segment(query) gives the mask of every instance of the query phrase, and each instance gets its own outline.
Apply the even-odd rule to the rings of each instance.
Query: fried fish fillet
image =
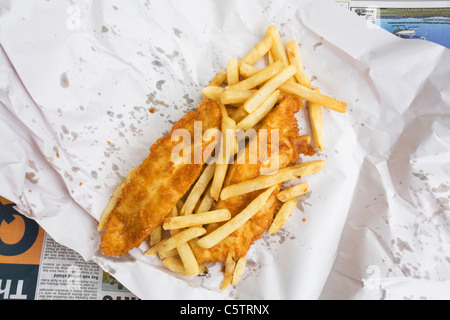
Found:
[[[100,250],[104,255],[124,255],[131,249],[140,245],[156,227],[160,225],[171,210],[201,174],[203,163],[185,163],[186,161],[175,163],[171,161],[172,149],[180,142],[171,140],[172,133],[178,129],[185,129],[189,132],[191,139],[191,145],[193,149],[194,122],[200,121],[202,125],[202,133],[209,129],[219,129],[221,124],[221,111],[217,103],[211,100],[205,100],[197,107],[197,111],[191,111],[173,125],[171,132],[164,137],[159,139],[152,145],[148,156],[141,165],[131,172],[119,193],[118,198],[104,221],[105,231],[101,237]],[[210,141],[202,141],[202,152],[209,145]]]
[[[225,261],[229,252],[235,260],[246,255],[250,247],[269,227],[281,204],[277,198],[282,184],[279,184],[275,189],[265,204],[256,215],[234,232],[210,249],[206,249],[196,246],[194,242],[191,243],[195,256],[200,264]],[[261,134],[261,129],[267,129],[268,137],[267,153],[270,157],[271,144],[270,129],[279,129],[279,169],[296,164],[299,160],[299,154],[311,155],[315,153],[314,148],[304,139],[299,134],[299,127],[294,114],[304,107],[299,99],[286,96],[265,118],[258,129],[258,138]],[[247,159],[244,164],[235,163],[230,165],[228,173],[224,182],[224,186],[235,184],[247,180],[253,179],[261,175],[261,171],[269,165],[261,162],[250,164],[248,160],[249,154],[249,144],[242,151]],[[253,200],[265,190],[260,190],[216,202],[212,210],[223,209],[228,209],[233,217],[240,212]],[[208,233],[217,228],[220,224],[206,226]]]

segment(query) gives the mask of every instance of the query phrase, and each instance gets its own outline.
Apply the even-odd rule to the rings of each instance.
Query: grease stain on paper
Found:
[[[182,38],[179,36],[182,36],[180,35],[184,33],[183,32],[177,28],[176,29],[174,26],[173,31],[176,37],[180,38]]]
[[[63,72],[60,77],[60,84],[62,88],[68,88],[70,84],[66,72]]]
[[[34,184],[36,184],[40,181],[39,180],[36,175],[35,172],[26,172],[25,174],[25,178],[29,181]]]
[[[419,170],[419,172],[415,172],[411,174],[416,177],[417,178],[418,178],[423,181],[429,180],[428,176],[429,174],[424,173],[423,170]]]

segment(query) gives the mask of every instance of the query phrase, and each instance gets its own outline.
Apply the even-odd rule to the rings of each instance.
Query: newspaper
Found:
[[[349,1],[337,0],[337,3],[345,7],[359,15],[366,17],[369,27],[376,28],[382,28],[401,38],[408,39],[419,39],[431,41],[439,44],[450,49],[450,1]]]
[[[138,298],[117,281],[114,277],[105,272],[95,262],[87,262],[76,252],[57,243],[34,221],[22,215],[14,210],[14,205],[2,199],[4,205],[0,202],[0,300],[137,300]]]
[[[0,300],[10,300],[69,299],[116,300],[139,299],[110,275],[102,270],[96,263],[85,261],[78,253],[59,244],[48,235],[32,220],[25,217],[14,210],[14,205],[1,198],[0,209]],[[375,28],[383,28],[399,37],[406,39],[420,39],[435,42],[450,49],[450,1],[366,1],[336,0],[338,4],[367,19],[368,26]]]

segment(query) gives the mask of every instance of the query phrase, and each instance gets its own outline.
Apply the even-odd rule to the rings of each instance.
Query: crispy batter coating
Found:
[[[279,184],[260,211],[242,226],[215,246],[209,249],[204,249],[192,244],[195,255],[199,263],[224,262],[230,250],[233,258],[237,259],[246,255],[250,247],[269,227],[281,204],[277,198],[282,184]],[[314,148],[304,139],[300,138],[298,124],[294,114],[304,107],[299,99],[286,96],[264,119],[258,129],[258,138],[262,129],[267,129],[268,135],[268,144],[267,151],[270,157],[270,129],[279,129],[279,169],[296,164],[299,160],[299,154],[311,155],[315,153]],[[232,163],[223,185],[225,186],[256,178],[261,174],[261,169],[269,165],[265,163],[250,164],[246,160],[244,164]],[[240,212],[264,190],[260,190],[223,200],[218,200],[213,209],[228,209],[233,217]],[[207,231],[211,232],[221,224],[207,225]],[[245,153],[248,160],[249,145],[241,151]]]
[[[101,238],[100,251],[106,255],[124,255],[131,249],[140,245],[164,219],[179,200],[189,189],[201,173],[203,164],[196,164],[191,160],[191,164],[183,163],[176,164],[170,160],[172,149],[180,142],[171,140],[172,133],[177,129],[186,129],[192,138],[191,145],[193,149],[194,127],[194,121],[201,121],[203,134],[207,129],[219,129],[221,122],[221,113],[218,104],[211,100],[205,100],[197,107],[198,111],[190,111],[173,126],[171,132],[164,137],[159,139],[152,145],[148,156],[136,170],[132,178],[123,188],[116,205],[107,218],[105,225],[105,231]],[[203,140],[202,152],[210,142]]]

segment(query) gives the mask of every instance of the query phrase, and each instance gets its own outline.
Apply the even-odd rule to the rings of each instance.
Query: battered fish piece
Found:
[[[269,227],[281,204],[277,197],[282,184],[279,184],[275,189],[261,210],[241,227],[210,249],[206,249],[196,246],[194,242],[191,243],[195,256],[200,264],[219,262],[225,262],[229,251],[235,260],[246,255],[250,247]],[[268,143],[267,152],[270,157],[270,129],[279,129],[279,169],[296,164],[299,160],[299,154],[313,155],[316,151],[305,139],[300,138],[298,125],[295,115],[303,106],[301,100],[291,97],[285,97],[264,119],[258,129],[267,129],[268,137]],[[249,164],[249,144],[241,151],[245,153],[246,159],[245,164],[232,163],[224,182],[224,187],[260,176],[262,169],[267,168],[270,164],[264,163]],[[240,212],[253,200],[265,190],[260,190],[223,200],[219,200],[211,210],[228,209],[233,217]],[[208,233],[217,228],[220,224],[205,226]],[[258,138],[262,132],[258,131]]]
[[[148,156],[138,168],[128,176],[129,180],[123,187],[115,205],[105,220],[105,231],[101,238],[100,250],[103,254],[116,256],[125,254],[131,249],[140,245],[151,233],[157,226],[161,225],[164,219],[179,200],[186,193],[202,172],[203,163],[197,165],[191,160],[191,164],[183,163],[176,164],[171,161],[171,151],[180,141],[171,141],[172,132],[177,129],[185,129],[190,133],[191,141],[191,148],[193,148],[194,128],[194,121],[201,121],[202,127],[202,134],[209,129],[220,129],[221,121],[221,113],[220,108],[216,102],[211,100],[205,100],[197,107],[198,111],[190,111],[173,126],[171,132],[164,137],[159,139],[152,145]],[[202,140],[202,152],[211,142]]]

